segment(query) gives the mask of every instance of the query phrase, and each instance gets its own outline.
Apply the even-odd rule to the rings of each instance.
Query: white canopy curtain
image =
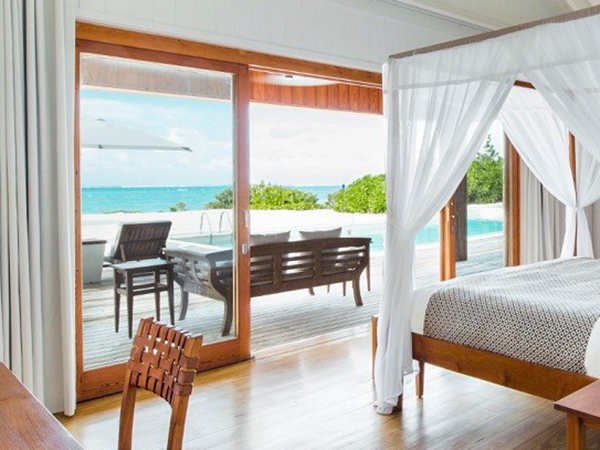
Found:
[[[5,0],[0,6],[0,31],[2,38],[0,49],[0,224],[0,304],[2,315],[0,323],[0,358],[50,410],[73,414],[76,400],[75,383],[74,257],[73,132],[75,28],[75,0]]]
[[[520,164],[520,178],[520,260],[521,264],[529,264],[559,258],[564,239],[565,223],[565,206],[554,197],[539,181],[525,164]],[[597,238],[594,242],[600,243],[600,238]],[[593,215],[589,218],[594,219]]]
[[[492,46],[476,46],[468,51],[433,59],[428,55],[411,58],[410,62],[391,59],[384,68],[385,108],[388,132],[387,179],[387,216],[385,276],[378,326],[378,349],[376,359],[376,383],[378,395],[378,412],[384,414],[391,413],[402,390],[402,376],[412,372],[412,353],[410,335],[410,308],[412,298],[414,271],[414,239],[416,234],[443,206],[460,183],[498,113],[515,80],[516,68],[510,73],[495,80],[486,78],[487,73],[494,73],[511,64],[511,56],[502,45]],[[477,73],[462,73],[465,67],[477,68]]]
[[[410,316],[413,289],[414,251],[414,235],[440,209],[459,183],[491,122],[496,117],[515,78],[522,73],[531,80],[554,111],[594,157],[600,160],[600,124],[596,121],[600,114],[600,28],[600,6],[587,10],[473,38],[391,56],[384,68],[385,111],[388,125],[387,185],[388,211],[384,286],[380,307],[375,375],[379,413],[390,413],[403,389],[403,375],[412,371]]]
[[[584,165],[578,164],[577,178],[581,188],[576,191],[570,164],[568,129],[552,110],[540,93],[533,89],[516,87],[510,93],[500,115],[506,133],[524,161],[533,173],[552,194],[566,206],[566,228],[560,257],[574,257],[576,247],[578,256],[593,256],[592,241],[584,208],[600,198],[600,163],[581,148],[579,157],[584,159]]]

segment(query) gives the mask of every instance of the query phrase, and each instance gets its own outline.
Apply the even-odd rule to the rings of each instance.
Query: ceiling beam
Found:
[[[378,0],[386,3],[393,4],[434,16],[441,19],[448,20],[455,23],[473,28],[479,31],[484,32],[499,29],[509,25],[502,22],[491,22],[474,18],[463,14],[454,13],[444,9],[425,4],[421,1],[417,0]]]
[[[564,2],[571,10],[575,11],[580,9],[584,9],[594,5],[592,1],[590,0],[564,0]]]

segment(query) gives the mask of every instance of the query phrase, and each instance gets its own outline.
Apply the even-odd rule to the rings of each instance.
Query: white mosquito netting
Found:
[[[387,225],[385,251],[384,284],[380,307],[375,375],[379,414],[391,413],[403,388],[403,376],[413,372],[410,320],[414,283],[415,235],[446,203],[465,175],[493,121],[500,115],[506,131],[525,162],[542,183],[567,207],[567,226],[562,256],[573,256],[576,244],[578,255],[592,255],[591,241],[583,208],[600,198],[600,45],[600,8],[596,7],[577,13],[443,46],[391,56],[384,66],[384,107],[387,125]],[[578,143],[577,185],[573,184],[569,163],[567,129],[575,135]],[[515,81],[524,78],[532,82],[536,89],[513,89]]]

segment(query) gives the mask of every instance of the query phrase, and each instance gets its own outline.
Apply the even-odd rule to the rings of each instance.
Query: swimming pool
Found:
[[[345,236],[368,237],[372,238],[371,251],[382,251],[385,233],[385,223],[367,224],[354,225],[342,228]],[[469,219],[467,228],[469,237],[497,233],[503,232],[503,220],[479,219]],[[175,239],[179,241],[209,245],[226,248],[232,247],[232,234],[216,234],[214,235],[204,235],[176,238]],[[439,224],[436,220],[429,223],[417,233],[416,244],[433,244],[439,242],[440,230]],[[291,239],[298,239],[297,231],[293,231]]]

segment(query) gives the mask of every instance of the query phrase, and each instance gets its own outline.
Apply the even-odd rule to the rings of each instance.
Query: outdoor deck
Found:
[[[372,288],[368,293],[364,276],[362,280],[363,307],[355,307],[350,285],[346,298],[342,294],[341,285],[333,285],[329,294],[324,286],[317,289],[314,298],[305,290],[255,298],[252,302],[252,348],[253,352],[280,345],[367,325],[371,315],[377,313],[382,286],[382,256],[372,256]],[[86,368],[98,367],[125,360],[131,348],[131,342],[127,334],[126,309],[122,299],[119,334],[114,332],[114,305],[112,285],[112,270],[104,269],[103,280],[100,284],[84,286],[83,295],[84,347],[84,364]],[[190,294],[190,303],[186,319],[175,324],[194,333],[203,333],[206,344],[222,339],[220,331],[223,315],[223,303]],[[494,236],[469,240],[469,260],[457,264],[457,274],[464,275],[503,267],[503,236]],[[437,247],[417,248],[417,283],[423,285],[439,280],[439,251]],[[153,294],[134,298],[134,331],[141,317],[155,316]],[[166,294],[162,294],[161,320],[168,321],[168,307]],[[179,289],[175,288],[176,319],[178,318],[180,298]]]

